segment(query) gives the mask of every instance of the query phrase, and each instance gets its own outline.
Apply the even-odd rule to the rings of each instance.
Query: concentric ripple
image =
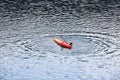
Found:
[[[34,38],[30,38],[16,41],[12,42],[16,45],[10,45],[12,52],[16,52],[17,49],[17,53],[19,50],[19,52],[21,56],[18,56],[20,57],[22,56],[23,58],[27,59],[31,57],[37,57],[42,58],[40,57],[45,57],[50,54],[54,54],[53,55],[57,54],[66,55],[70,55],[82,57],[95,57],[106,56],[107,54],[111,54],[117,51],[117,46],[115,44],[116,40],[115,42],[115,37],[113,36],[105,35],[101,34],[85,33],[71,33],[67,34],[45,34],[33,37]],[[54,36],[55,37],[62,40],[66,40],[68,42],[72,42],[73,44],[73,46],[71,50],[63,49],[61,52],[61,47],[55,44],[53,40]],[[13,47],[13,51],[12,49]],[[15,48],[16,46],[16,49]]]
[[[73,43],[73,47],[70,53],[74,55],[78,55],[80,54],[88,56],[93,55],[100,55],[111,54],[115,52],[116,50],[117,52],[116,48],[115,41],[116,43],[115,38],[114,36],[105,35],[101,34],[85,33],[78,33],[74,34],[71,33],[67,34],[61,34],[51,35],[47,35],[43,37],[43,41],[46,41],[46,40],[49,41],[48,45],[46,46],[50,45],[48,46],[52,45],[50,46],[55,48],[50,49],[51,51],[60,50],[60,48],[58,49],[54,49],[59,47],[56,45],[51,44],[53,43],[51,39],[55,37],[59,38],[59,39],[63,39],[69,42],[72,42]],[[67,50],[63,50],[62,52],[64,53],[65,51],[65,54]],[[43,43],[45,42],[41,42]],[[62,35],[62,38],[61,37]]]

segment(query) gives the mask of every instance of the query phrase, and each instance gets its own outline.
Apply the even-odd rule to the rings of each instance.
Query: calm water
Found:
[[[52,8],[54,7],[50,7],[53,3],[46,0],[42,2],[37,1],[33,2],[18,1],[6,1],[2,0],[4,1],[0,1],[0,56],[0,80],[120,80],[120,23],[120,13],[119,4],[108,4],[108,9],[106,10],[100,11],[96,12],[98,10],[94,8],[93,12],[86,10],[82,7],[83,12],[79,14],[77,11],[78,8],[74,8],[73,12],[71,14],[71,10],[67,12],[58,12],[64,10],[55,4],[53,5],[58,10],[56,11]],[[54,37],[61,39],[61,35],[66,41],[73,43],[73,47],[71,50],[63,49],[61,52],[61,48],[52,41]],[[46,10],[46,5],[48,6]]]

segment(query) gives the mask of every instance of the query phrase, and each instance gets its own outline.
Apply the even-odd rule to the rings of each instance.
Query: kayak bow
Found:
[[[70,44],[64,41],[60,40],[56,38],[52,39],[54,40],[54,42],[63,48],[71,49],[72,47],[72,43],[70,43]]]

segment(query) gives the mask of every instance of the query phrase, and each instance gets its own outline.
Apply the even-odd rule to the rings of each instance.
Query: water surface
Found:
[[[58,3],[54,3],[49,1],[43,2],[38,1],[29,2],[25,1],[21,2],[13,1],[6,1],[8,2],[1,1],[0,6],[1,11],[0,14],[0,80],[119,80],[120,78],[120,39],[119,41],[120,35],[120,25],[119,4],[112,2],[107,5],[107,11],[104,7],[99,7],[91,12],[89,8],[96,6],[90,3],[89,6],[81,5],[84,7],[81,7],[83,11],[80,15],[76,7],[74,8],[69,7],[69,8],[62,3],[63,7],[59,7]],[[63,38],[67,41],[73,43],[73,46],[71,50],[63,49],[61,52],[61,48],[52,41],[54,37],[58,38],[62,40]],[[54,10],[54,6],[55,7],[57,11]],[[114,4],[117,6],[112,6]],[[63,8],[65,6],[65,11]],[[55,4],[52,6],[50,5]],[[102,9],[100,10],[97,9]]]

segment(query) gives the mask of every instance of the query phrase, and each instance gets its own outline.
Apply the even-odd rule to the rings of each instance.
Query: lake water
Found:
[[[35,0],[35,2],[30,2],[22,1],[24,2],[16,1],[7,1],[2,0],[4,1],[0,1],[0,56],[0,80],[120,80],[120,8],[118,3],[115,6],[108,4],[108,9],[98,12],[96,12],[97,9],[92,11],[84,10],[86,8],[82,8],[84,11],[81,13],[77,13],[77,7],[72,11],[59,12],[63,8],[57,7],[57,11],[50,7],[52,3],[48,1],[44,2]],[[65,49],[61,50],[61,48],[53,42],[53,38],[64,39],[69,42],[73,42],[73,46],[71,50]],[[47,4],[47,9],[43,6]],[[52,5],[55,6],[57,5]]]

